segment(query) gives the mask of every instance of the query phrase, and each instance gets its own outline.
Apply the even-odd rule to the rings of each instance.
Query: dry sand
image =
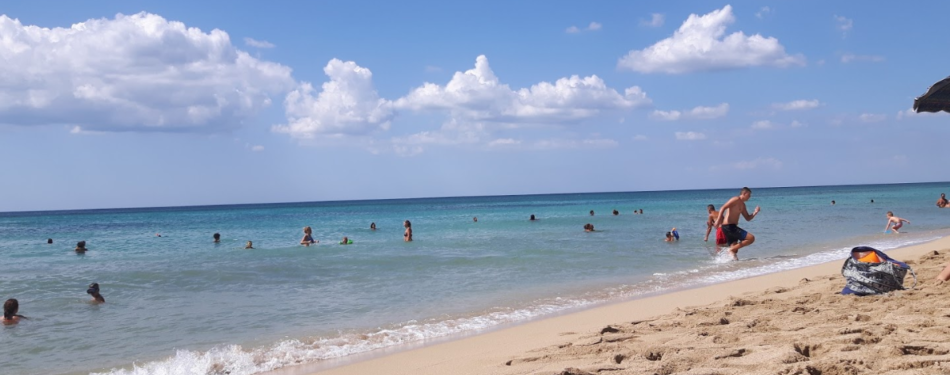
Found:
[[[878,296],[857,297],[838,294],[845,283],[839,272],[842,261],[615,304],[542,320],[455,341],[433,345],[325,370],[319,374],[736,374],[950,374],[950,283],[939,285],[932,279],[950,260],[950,237],[925,244],[889,251],[891,257],[908,262],[918,274],[917,288]],[[285,373],[313,373],[314,369],[299,368]],[[908,274],[905,285],[910,286],[914,279]]]

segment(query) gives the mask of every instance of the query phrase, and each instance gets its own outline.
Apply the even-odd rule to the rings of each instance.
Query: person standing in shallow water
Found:
[[[411,222],[409,220],[405,220],[404,223],[405,230],[404,235],[404,240],[405,242],[409,242],[413,241],[412,234]]]
[[[303,228],[304,235],[302,239],[301,240],[300,244],[308,247],[312,244],[319,242],[315,240],[314,240],[312,236],[312,230],[310,226],[307,226]]]
[[[751,245],[755,240],[755,236],[738,227],[738,225],[740,215],[748,221],[753,220],[760,211],[760,207],[757,206],[752,214],[749,214],[745,203],[751,198],[751,190],[747,187],[743,187],[738,196],[732,198],[722,205],[716,220],[713,226],[720,226],[726,238],[733,260],[738,260],[737,253],[742,248]]]

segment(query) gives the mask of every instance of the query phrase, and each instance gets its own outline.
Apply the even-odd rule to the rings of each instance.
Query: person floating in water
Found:
[[[615,209],[612,212],[613,215],[615,216],[619,215],[619,211]]]
[[[81,254],[85,253],[87,250],[85,246],[87,246],[86,245],[85,241],[78,241],[75,250],[76,253]]]
[[[371,222],[370,229],[372,230],[376,230],[376,226],[375,222]]]
[[[48,238],[47,243],[48,244],[53,244],[53,240],[52,238]]]
[[[3,313],[2,324],[7,325],[13,325],[18,323],[22,319],[26,319],[26,317],[18,314],[18,307],[19,309],[18,301],[12,298],[4,302],[3,308]]]
[[[343,240],[339,243],[342,245],[346,245],[351,244],[354,242],[351,240],[347,238],[349,237],[345,236],[341,239]]]
[[[318,243],[318,241],[314,240],[312,236],[312,230],[310,226],[305,226],[303,230],[304,235],[300,242],[301,245],[308,246],[308,248],[311,244]]]
[[[639,214],[643,215],[641,214],[643,214],[643,209],[639,209]]]
[[[536,219],[535,215],[533,214],[531,214],[529,220],[530,221],[535,221]]]
[[[93,282],[89,286],[86,293],[92,296],[92,302],[97,304],[106,302],[104,298],[100,293],[100,287],[98,283]]]
[[[404,223],[404,227],[406,228],[404,234],[404,240],[405,242],[409,242],[413,241],[412,234],[411,222],[409,220],[405,220]]]
[[[745,203],[751,198],[751,190],[747,187],[743,187],[738,196],[732,198],[722,205],[716,220],[713,226],[720,226],[730,247],[729,250],[734,260],[738,260],[737,254],[739,249],[753,244],[756,237],[737,226],[740,215],[748,221],[753,220],[761,210],[757,205],[754,211],[750,216]]]
[[[950,208],[950,201],[946,198],[945,193],[941,193],[939,198],[936,203],[936,206],[940,208]]]
[[[473,222],[477,223],[478,221],[477,217],[473,217]]]
[[[589,223],[588,223],[584,225],[584,228],[585,232],[593,232],[595,231],[594,226],[593,224]]]
[[[220,243],[220,237],[221,237],[219,233],[214,233],[213,236],[214,243]]]
[[[890,210],[885,214],[888,218],[887,224],[884,231],[886,234],[889,229],[896,233],[900,233],[899,230],[903,225],[903,223],[911,223],[907,220],[899,217],[894,216],[892,212]]]
[[[835,199],[834,201],[833,199],[831,202],[831,205],[835,205],[836,203]]]
[[[247,241],[245,248],[246,249],[254,249],[252,242],[253,241]]]
[[[591,215],[589,216],[594,216],[595,214],[594,210],[590,210],[589,214]]]

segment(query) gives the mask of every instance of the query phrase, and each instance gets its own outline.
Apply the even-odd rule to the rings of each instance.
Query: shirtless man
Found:
[[[948,201],[945,195],[945,193],[941,193],[940,197],[937,201],[936,203],[937,207],[942,208],[950,208],[950,201]]]
[[[719,226],[715,226],[714,224],[718,217],[719,213],[720,212],[716,211],[714,205],[711,204],[707,206],[708,217],[707,218],[707,230],[703,241],[707,241],[713,227],[717,228],[716,237],[716,245],[725,245],[725,239]]]
[[[755,240],[754,235],[738,227],[738,225],[740,215],[748,221],[753,220],[761,210],[757,205],[754,211],[750,216],[745,203],[751,198],[751,190],[747,187],[743,187],[738,196],[732,198],[722,205],[713,226],[720,226],[727,242],[730,246],[729,250],[734,260],[738,260],[737,253],[740,248],[751,245]]]

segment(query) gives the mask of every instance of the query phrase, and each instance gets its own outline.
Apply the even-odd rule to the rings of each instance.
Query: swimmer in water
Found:
[[[594,216],[595,214],[594,210],[590,210],[589,214],[590,216]]]
[[[245,248],[246,249],[254,249],[252,242],[253,241],[247,241]]]
[[[3,317],[0,321],[4,325],[13,325],[18,323],[22,319],[26,319],[26,317],[18,314],[18,310],[19,306],[17,300],[11,298],[6,301],[3,306]]]
[[[98,283],[93,282],[89,286],[86,293],[92,296],[92,302],[97,304],[106,302],[104,298],[100,293],[100,288]]]
[[[307,226],[303,228],[304,235],[302,239],[301,240],[300,244],[306,246],[310,246],[310,245],[318,242],[313,239],[312,234],[312,230],[310,226]]]
[[[47,244],[53,244],[53,240],[54,239],[50,238],[47,240]]]
[[[85,253],[87,250],[85,246],[86,245],[85,241],[79,241],[76,246],[75,251],[76,253],[81,254]]]
[[[673,236],[672,232],[667,232],[665,233],[665,237],[666,237],[664,241],[667,242],[674,242],[675,240],[674,236]]]
[[[585,232],[591,232],[595,231],[594,226],[593,224],[589,223],[588,223],[584,225],[584,228]]]
[[[536,219],[535,215],[533,214],[531,214],[529,220],[530,221],[535,221]]]
[[[341,239],[343,240],[339,243],[342,245],[347,245],[351,243],[348,238],[349,237],[345,236]]]
[[[619,211],[615,209],[612,212],[613,215],[615,216],[619,215]]]
[[[220,243],[220,234],[218,233],[214,233],[213,236],[214,243]]]
[[[476,222],[477,224],[478,220],[477,217],[473,217],[473,222]]]
[[[376,226],[375,222],[372,222],[370,226],[371,231],[372,230],[376,230]]]
[[[412,232],[411,223],[409,220],[405,220],[404,223],[404,227],[406,228],[404,234],[404,240],[405,242],[409,242],[413,241],[412,236]]]

